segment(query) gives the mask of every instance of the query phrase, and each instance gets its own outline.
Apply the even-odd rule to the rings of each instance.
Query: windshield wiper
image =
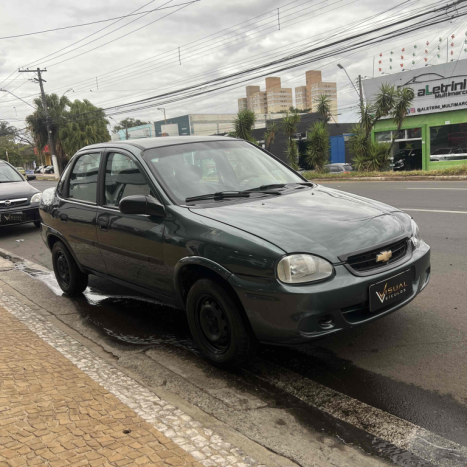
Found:
[[[278,191],[273,191],[281,188],[292,187],[297,184],[299,187],[308,186],[313,186],[312,182],[294,182],[290,183],[286,183],[272,184],[263,185],[259,187],[248,189],[243,192],[256,192],[272,194],[282,194]]]
[[[218,200],[226,198],[249,197],[250,193],[243,191],[224,191],[208,194],[195,196],[186,198],[184,202],[189,202],[193,201],[213,199]]]

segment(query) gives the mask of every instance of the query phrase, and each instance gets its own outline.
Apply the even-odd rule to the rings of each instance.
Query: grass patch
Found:
[[[443,169],[426,171],[400,171],[392,172],[394,171],[378,172],[363,172],[353,171],[349,173],[334,174],[328,173],[321,173],[309,171],[301,174],[308,179],[330,179],[353,178],[382,177],[401,178],[427,176],[442,176],[463,175],[467,175],[467,164],[462,165],[456,166]]]

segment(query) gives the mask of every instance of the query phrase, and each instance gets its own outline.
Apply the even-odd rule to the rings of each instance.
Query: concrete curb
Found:
[[[396,177],[350,177],[346,178],[342,177],[337,178],[330,178],[308,179],[310,181],[317,183],[330,182],[353,181],[400,181],[404,182],[409,181],[434,181],[438,180],[447,181],[467,181],[467,175],[462,175],[460,176],[418,176]]]

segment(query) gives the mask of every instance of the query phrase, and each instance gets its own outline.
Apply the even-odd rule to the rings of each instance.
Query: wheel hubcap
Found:
[[[63,253],[59,253],[57,257],[57,269],[59,276],[63,283],[67,285],[69,284],[70,278],[68,262],[67,262],[66,258]]]
[[[224,352],[229,347],[230,341],[230,328],[228,319],[226,314],[218,302],[211,297],[206,297],[200,300],[198,317],[199,319],[199,326],[204,338],[205,342],[209,347],[216,352]]]

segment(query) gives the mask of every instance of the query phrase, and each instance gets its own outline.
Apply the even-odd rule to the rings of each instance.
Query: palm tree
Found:
[[[390,114],[397,126],[397,130],[394,134],[391,144],[390,149],[391,151],[393,147],[398,134],[401,129],[404,120],[408,114],[407,110],[411,107],[414,96],[414,91],[410,88],[399,88],[396,93],[395,101],[390,112]]]
[[[329,97],[325,94],[319,94],[315,101],[316,106],[316,110],[326,123],[330,121],[331,119],[331,102]]]
[[[298,150],[296,142],[293,139],[294,134],[297,132],[297,126],[301,118],[299,112],[287,112],[282,122],[282,131],[287,135],[288,141],[286,152],[289,165],[294,169],[298,169]]]
[[[234,121],[234,131],[230,133],[230,135],[239,138],[252,142],[256,144],[256,142],[251,133],[254,125],[256,121],[256,115],[252,110],[245,110],[239,111]]]
[[[309,163],[313,165],[316,171],[322,172],[329,160],[329,135],[327,123],[323,121],[316,121],[311,127],[307,134],[308,145],[307,152],[307,159]]]
[[[277,134],[279,131],[279,125],[275,122],[271,122],[267,127],[267,129],[264,136],[265,142],[265,150],[269,150],[271,145],[274,144],[275,138]]]
[[[82,147],[91,144],[106,142],[110,140],[110,135],[107,128],[108,122],[105,118],[105,114],[103,110],[95,106],[85,99],[82,101],[76,100],[70,104],[69,111],[65,112],[65,121],[59,132],[59,141],[63,149],[68,155],[72,155]]]
[[[10,125],[9,124],[7,121],[0,121],[0,137],[7,136],[15,136],[16,134],[16,128]]]
[[[60,126],[63,122],[63,117],[65,109],[70,102],[66,96],[59,97],[55,94],[46,95],[46,100],[51,123],[51,127],[52,135],[56,143],[56,147],[49,150],[54,151],[57,156],[60,172],[64,166],[66,161],[65,154],[58,140],[58,134]],[[42,151],[48,143],[48,135],[44,109],[41,98],[36,98],[34,102],[36,109],[33,114],[26,117],[26,121],[29,129],[33,136],[38,151]]]

